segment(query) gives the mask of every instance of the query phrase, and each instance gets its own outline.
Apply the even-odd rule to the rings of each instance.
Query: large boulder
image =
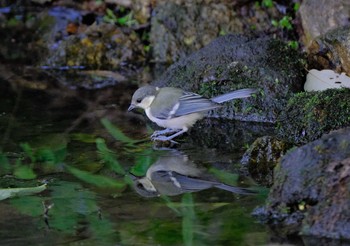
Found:
[[[287,150],[291,148],[291,145],[283,141],[281,141],[271,136],[264,136],[256,139],[249,147],[244,154],[241,160],[242,168],[241,170],[252,177],[258,184],[269,187],[273,184],[273,170]]]
[[[311,44],[308,50],[308,59],[309,67],[320,69],[330,69],[335,71],[339,73],[344,72],[350,75],[350,23],[348,26],[337,28],[330,31],[314,39]],[[350,12],[350,4],[349,6],[349,14]]]
[[[309,46],[311,42],[317,37],[325,34],[329,31],[336,28],[348,25],[350,24],[350,2],[347,0],[339,0],[335,1],[321,0],[303,0],[300,7],[299,11],[303,29],[303,34],[304,34],[302,38],[305,45]]]
[[[254,213],[267,222],[271,224],[271,227],[286,234],[294,234],[299,233],[303,235],[341,239],[350,239],[350,128],[345,128],[326,135],[315,141],[291,151],[284,156],[281,162],[274,170],[274,183],[270,191],[265,207],[257,209]]]
[[[290,48],[282,41],[268,37],[262,37],[258,38],[239,35],[227,35],[218,38],[205,47],[169,67],[165,73],[153,83],[158,86],[171,86],[183,88],[185,90],[196,92],[210,98],[211,97],[237,89],[251,87],[260,89],[256,96],[248,99],[234,101],[226,104],[228,106],[216,111],[211,116],[218,116],[227,118],[253,121],[274,122],[278,117],[279,113],[285,109],[288,98],[296,92],[301,91],[304,81],[303,57],[299,52]]]
[[[267,32],[274,28],[270,23],[270,19],[281,19],[283,15],[275,5],[265,8],[252,1],[242,0],[228,1],[230,0],[218,1],[214,0],[198,1],[176,0],[177,1],[158,0],[154,9],[151,20],[151,24],[150,41],[152,45],[152,50],[154,61],[164,63],[171,64],[185,57],[195,51],[207,45],[218,36],[230,33],[240,33],[248,34],[252,32]]]

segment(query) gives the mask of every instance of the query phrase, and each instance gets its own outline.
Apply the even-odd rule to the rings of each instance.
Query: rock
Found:
[[[130,0],[130,4],[129,7],[131,7],[134,13],[134,17],[140,25],[141,24],[149,24],[150,19],[151,15],[152,7],[151,9],[152,4],[152,0],[141,0],[143,1],[137,0]]]
[[[87,28],[85,31],[77,35],[73,35],[60,42],[56,48],[52,50],[50,55],[47,60],[43,62],[43,65],[54,67],[69,66],[83,66],[91,69],[120,70],[127,64],[137,64],[145,61],[145,55],[141,41],[137,34],[132,30],[124,32],[123,29],[119,28],[112,24],[108,24],[104,23],[98,24],[95,23]]]
[[[254,2],[242,0],[236,1],[217,1],[213,0],[197,1],[187,1],[183,0],[171,1],[166,1],[162,0],[158,1],[153,13],[151,21],[151,27],[150,40],[152,44],[154,60],[158,63],[162,63],[171,64],[199,49],[205,46],[218,36],[230,33],[246,33],[267,31],[273,27],[270,23],[270,19],[280,19],[283,14],[278,11],[276,7],[263,8]]]
[[[305,0],[301,3],[299,11],[304,33],[303,40],[305,46],[309,46],[311,42],[317,37],[325,34],[332,29],[348,25],[350,24],[350,2],[346,0],[328,1],[326,0]]]
[[[290,48],[281,41],[267,37],[261,38],[253,38],[240,35],[227,35],[218,38],[205,47],[169,67],[167,70],[154,84],[158,86],[171,86],[183,88],[185,90],[196,92],[209,98],[230,91],[241,88],[247,88],[251,87],[260,89],[260,92],[254,97],[242,100],[237,100],[227,103],[227,106],[215,111],[211,115],[217,117],[224,117],[232,119],[271,122],[275,121],[281,111],[285,110],[287,100],[293,93],[301,91],[304,81],[304,72],[301,54]]]
[[[259,184],[264,186],[269,187],[273,184],[273,168],[277,165],[281,158],[291,146],[291,145],[287,143],[270,136],[265,136],[256,139],[253,144],[249,147],[243,156],[241,160],[241,164],[243,165],[243,169],[246,169],[250,176]]]
[[[286,107],[280,116],[280,120],[277,125],[277,133],[278,137],[295,144],[303,144],[317,139],[322,136],[322,134],[327,133],[332,130],[338,129],[343,127],[350,126],[350,103],[349,99],[350,95],[350,88],[345,88],[343,89],[331,89],[319,92],[307,92],[299,93],[290,98]]]
[[[274,183],[271,189],[265,207],[255,210],[255,215],[259,216],[276,230],[282,231],[288,235],[299,233],[306,236],[325,237],[339,239],[350,239],[350,128],[345,128],[330,133],[315,141],[301,147],[288,152],[282,159],[281,163],[274,169]]]
[[[158,148],[179,147],[180,145],[182,149],[190,149],[194,146],[201,146],[203,150],[214,149],[233,153],[239,159],[243,155],[245,146],[252,144],[256,138],[266,135],[274,134],[274,126],[271,124],[264,124],[253,122],[247,122],[237,121],[219,118],[206,118],[200,121],[199,121],[186,133],[173,139],[181,145],[173,144],[168,141],[164,142],[156,141],[154,146]],[[148,120],[153,129],[161,129]],[[244,175],[249,176],[245,171]],[[237,165],[238,169],[241,166]]]
[[[335,71],[339,73],[344,72],[350,75],[350,30],[349,26],[338,28],[328,32],[312,41],[312,42],[309,48],[308,61],[310,67],[318,69],[330,69]],[[349,7],[349,14],[350,12],[350,5]]]
[[[0,56],[5,60],[14,61],[41,67],[63,84],[67,85],[72,88],[80,87],[94,89],[112,85],[132,77],[140,76],[143,65],[148,57],[148,52],[141,38],[143,30],[121,25],[104,23],[98,13],[62,7],[55,7],[47,8],[43,6],[33,9],[26,6],[21,12],[13,7],[11,16],[17,15],[24,21],[11,22],[10,16],[0,26],[0,33],[4,38],[0,40]],[[117,71],[120,76],[93,76],[81,75],[82,69],[89,70]],[[72,77],[78,78],[72,81]]]
[[[21,21],[17,20],[12,22],[11,19],[4,18],[0,13],[0,36],[2,37],[0,40],[0,57],[2,60],[19,63],[28,64],[37,64],[38,60],[43,56],[47,56],[48,50],[47,46],[43,44],[43,40],[42,39],[45,34],[50,31],[51,23],[54,21],[52,17],[45,15],[47,16],[37,18],[33,18],[29,21],[22,17],[25,20]],[[11,16],[17,16],[17,13],[11,13]]]
[[[194,145],[203,147],[204,148],[210,148],[217,149],[221,151],[228,151],[240,156],[241,157],[244,151],[244,146],[252,144],[256,138],[273,133],[274,128],[272,124],[264,124],[253,122],[245,122],[216,118],[206,118],[196,123],[194,127],[190,129],[189,134],[187,136],[185,143],[181,143],[181,147],[190,148]]]

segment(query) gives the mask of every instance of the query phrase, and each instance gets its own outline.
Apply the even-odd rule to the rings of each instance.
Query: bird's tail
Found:
[[[211,98],[211,101],[213,101],[217,103],[221,103],[235,99],[250,97],[252,94],[257,92],[257,89],[249,88],[245,89],[236,90],[228,93],[227,93]]]
[[[224,184],[220,184],[215,186],[215,187],[221,189],[234,193],[248,195],[257,194],[257,192],[256,191],[245,188],[232,186]]]

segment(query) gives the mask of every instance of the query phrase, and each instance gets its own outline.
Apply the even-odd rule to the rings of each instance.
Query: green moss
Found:
[[[350,89],[343,88],[345,89],[332,89],[320,92],[305,92],[296,94],[289,100],[287,105],[280,118],[284,120],[278,123],[277,128],[279,136],[295,143],[305,143],[317,139],[324,133],[340,128],[345,127],[350,125],[350,100],[348,100],[350,93]]]

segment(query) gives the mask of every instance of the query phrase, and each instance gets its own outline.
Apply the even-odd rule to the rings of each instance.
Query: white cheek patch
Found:
[[[157,191],[153,184],[152,184],[150,180],[146,180],[140,179],[139,182],[142,183],[142,184],[145,188],[146,190],[155,192]]]
[[[147,98],[146,96],[138,106],[144,109],[145,109],[149,108],[151,104],[155,98],[155,96],[148,96]]]

